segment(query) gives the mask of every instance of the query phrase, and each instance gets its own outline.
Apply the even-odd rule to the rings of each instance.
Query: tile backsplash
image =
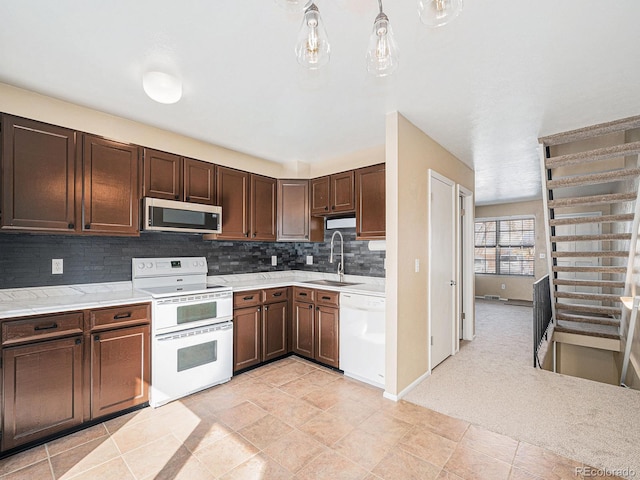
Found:
[[[328,264],[332,229],[325,233],[325,241],[317,243],[212,241],[204,241],[200,235],[169,233],[146,232],[135,238],[125,237],[75,236],[0,233],[0,289],[36,286],[61,285],[123,281],[131,280],[131,257],[202,256],[207,258],[210,275],[262,272],[278,270],[300,270],[324,272],[337,272],[337,263]],[[384,251],[368,251],[368,241],[355,241],[355,229],[343,229],[346,274],[384,277]],[[51,275],[51,260],[55,258],[61,258],[64,262],[62,275]],[[313,265],[305,265],[306,255],[313,255]],[[278,266],[272,266],[270,258],[274,255],[278,257]]]

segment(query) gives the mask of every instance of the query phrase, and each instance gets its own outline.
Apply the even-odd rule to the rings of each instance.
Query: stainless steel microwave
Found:
[[[221,206],[215,206],[144,197],[143,202],[143,230],[150,231],[167,231],[191,233],[211,233],[218,234],[222,233],[222,210]]]

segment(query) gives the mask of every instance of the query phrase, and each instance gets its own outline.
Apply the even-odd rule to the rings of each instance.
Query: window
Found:
[[[534,276],[535,218],[504,219],[478,220],[475,224],[475,273],[505,275]]]

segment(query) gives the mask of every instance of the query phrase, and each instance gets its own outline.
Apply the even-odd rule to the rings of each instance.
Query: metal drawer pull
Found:
[[[132,314],[132,312],[124,312],[126,313],[122,313],[114,315],[114,320],[124,319],[127,318],[131,318]]]
[[[274,292],[273,297],[278,297],[282,295],[282,292],[277,292],[279,293],[275,293]]]
[[[243,300],[248,301],[248,300],[252,300],[254,298],[253,294],[252,296],[247,296],[243,297]]]
[[[303,292],[299,293],[299,296],[307,296],[307,293],[301,293]]]
[[[43,326],[38,326],[34,327],[35,332],[36,331],[49,330],[58,328],[58,324],[56,323],[54,323],[49,325]]]
[[[323,296],[322,299],[325,300],[331,300],[331,297],[325,296]]]
[[[75,340],[75,344],[78,345],[80,345],[82,343],[82,339],[79,338]]]

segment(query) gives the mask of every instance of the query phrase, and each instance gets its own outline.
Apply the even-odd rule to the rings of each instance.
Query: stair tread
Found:
[[[552,268],[553,272],[589,272],[612,273],[618,273],[623,274],[627,271],[626,267],[608,266],[595,266],[591,267],[587,266],[553,266]]]
[[[549,224],[552,226],[581,224],[588,223],[603,223],[616,222],[631,221],[635,218],[633,213],[628,213],[624,214],[601,215],[591,216],[582,216],[572,217],[554,218],[549,220]]]
[[[620,320],[606,317],[601,317],[584,315],[572,314],[568,314],[559,312],[555,315],[558,321],[562,321],[594,324],[616,326],[620,326]]]
[[[552,209],[580,205],[591,205],[619,203],[637,200],[637,195],[634,191],[629,193],[617,193],[613,194],[591,195],[579,197],[570,197],[553,199],[548,201],[548,208]]]
[[[632,240],[632,233],[615,233],[613,234],[601,234],[579,235],[573,235],[551,236],[551,242],[566,242],[589,241],[594,240],[599,241],[622,240]]]
[[[577,292],[572,292],[557,291],[555,294],[556,298],[565,298],[580,299],[593,300],[608,301],[621,302],[620,295],[613,294],[599,293]]]
[[[547,181],[547,189],[551,190],[557,188],[570,187],[586,185],[592,185],[617,181],[640,175],[640,168],[629,168],[627,169],[620,169],[604,172],[579,175],[563,177]]]
[[[539,142],[546,146],[551,146],[575,141],[583,139],[593,138],[593,137],[615,132],[627,130],[640,127],[640,116],[634,116],[610,122],[603,123],[556,134],[540,137]]]
[[[623,155],[632,155],[640,152],[640,141],[612,146],[606,147],[575,153],[548,158],[545,162],[546,168],[555,168],[563,166],[567,166],[605,160],[619,157]]]
[[[554,285],[561,286],[590,286],[610,288],[625,288],[625,281],[599,280],[587,280],[565,279],[553,278],[552,280]]]
[[[556,251],[552,252],[552,256],[556,258],[565,257],[620,257],[625,258],[629,256],[629,252],[625,251],[616,251],[607,250],[603,251]]]
[[[569,304],[560,302],[556,302],[555,306],[557,310],[564,310],[565,312],[588,313],[593,313],[608,314],[619,315],[621,311],[621,307],[612,307],[596,305],[574,304]]]
[[[558,321],[554,331],[558,332],[571,333],[590,336],[615,339],[620,339],[619,328],[615,326],[597,324],[569,322]]]

